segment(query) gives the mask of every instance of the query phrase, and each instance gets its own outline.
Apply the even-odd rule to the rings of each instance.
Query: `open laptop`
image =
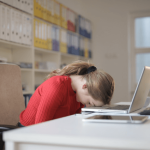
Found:
[[[136,88],[130,105],[114,105],[98,107],[85,107],[81,109],[83,113],[84,112],[95,112],[112,113],[129,113],[139,110],[138,112],[143,110],[147,108],[143,107],[146,101],[150,88],[150,67],[146,66],[145,66],[143,70],[139,81]]]

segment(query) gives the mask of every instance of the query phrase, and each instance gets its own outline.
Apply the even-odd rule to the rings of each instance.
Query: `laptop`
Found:
[[[81,109],[82,113],[87,112],[94,112],[111,113],[121,113],[128,114],[136,111],[141,112],[147,108],[145,107],[143,107],[146,101],[150,88],[150,67],[146,66],[143,69],[142,73],[136,88],[130,105],[107,105],[100,107],[85,107]]]

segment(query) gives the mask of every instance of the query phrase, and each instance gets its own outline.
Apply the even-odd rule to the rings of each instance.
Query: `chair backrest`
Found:
[[[14,64],[0,64],[0,124],[9,125],[17,125],[17,124],[19,121],[19,116],[21,112],[22,111],[26,108],[25,107],[23,95],[22,89],[21,72],[20,67]]]

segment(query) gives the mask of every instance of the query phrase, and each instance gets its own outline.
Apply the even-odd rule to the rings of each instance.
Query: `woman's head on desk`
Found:
[[[87,107],[96,106],[101,106],[106,104],[110,104],[110,102],[114,92],[114,81],[112,77],[107,73],[101,70],[99,70],[92,64],[88,62],[82,61],[76,61],[66,66],[62,69],[58,69],[49,74],[48,78],[49,78],[56,75],[62,75],[69,76],[71,79],[71,85],[73,90],[76,94],[76,99],[79,103],[80,102]]]

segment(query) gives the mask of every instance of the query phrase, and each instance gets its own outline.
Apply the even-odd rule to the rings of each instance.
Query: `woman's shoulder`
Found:
[[[67,76],[54,76],[46,80],[49,84],[49,82],[52,83],[65,83],[69,81],[67,80],[71,79]]]

